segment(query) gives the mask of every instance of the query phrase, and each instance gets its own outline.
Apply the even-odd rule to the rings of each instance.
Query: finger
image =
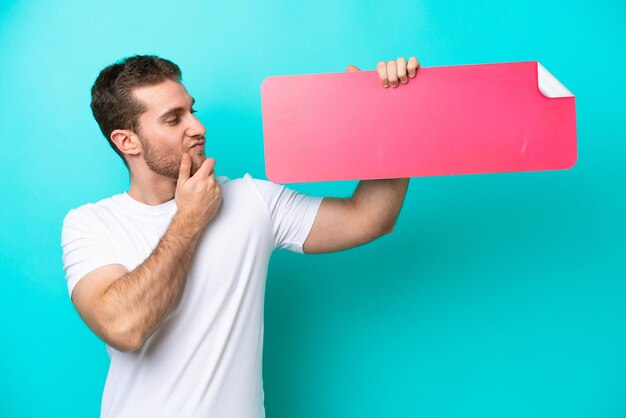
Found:
[[[207,184],[206,182],[207,189],[209,189],[213,188],[216,182],[216,181],[213,171],[212,173],[208,175],[207,180]]]
[[[220,184],[216,177],[214,173],[213,173],[209,176],[208,181],[207,190],[212,191],[217,195],[221,192],[221,189]]]
[[[420,65],[418,60],[414,57],[410,57],[409,62],[408,60],[407,68],[409,75],[411,78],[415,77],[417,69],[418,69]]]
[[[185,183],[189,179],[191,170],[191,159],[188,153],[183,153],[179,170],[179,174],[177,182],[177,187]]]
[[[398,82],[397,65],[395,60],[392,60],[387,62],[387,73],[389,81],[390,87],[394,88],[398,86]]]
[[[382,83],[383,87],[388,88],[389,86],[388,78],[387,73],[387,68],[386,63],[382,61],[378,63],[376,68],[380,79]]]
[[[210,176],[213,172],[213,171],[215,164],[215,160],[212,158],[206,158],[194,176],[198,175],[202,178],[204,178]]]
[[[402,84],[406,84],[408,82],[407,71],[407,62],[405,58],[401,57],[397,59],[397,74],[399,79]]]
[[[346,68],[347,71],[349,72],[353,72],[362,71],[357,67],[352,65],[348,65]]]

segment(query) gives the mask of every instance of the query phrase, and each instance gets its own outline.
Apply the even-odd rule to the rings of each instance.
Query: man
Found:
[[[276,247],[310,254],[336,251],[361,245],[391,231],[406,193],[408,179],[361,181],[350,199],[311,197],[248,175],[232,181],[215,175],[213,159],[205,157],[205,128],[193,113],[194,101],[181,82],[180,68],[170,61],[153,56],[133,56],[103,69],[92,87],[92,110],[101,130],[130,171],[129,191],[70,211],[65,219],[62,236],[63,258],[71,299],[84,322],[106,343],[111,362],[103,394],[101,417],[264,417],[262,377],[263,307],[264,287],[269,257]],[[419,63],[414,58],[378,63],[377,70],[384,88],[397,86],[415,76]]]

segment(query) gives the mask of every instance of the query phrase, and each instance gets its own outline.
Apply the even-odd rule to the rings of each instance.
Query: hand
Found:
[[[376,68],[380,79],[384,88],[388,88],[390,86],[395,89],[398,85],[399,80],[403,85],[408,83],[409,78],[414,78],[420,65],[418,61],[415,57],[410,57],[408,63],[402,56],[396,60],[392,60],[387,62],[379,61]],[[348,72],[361,71],[356,66],[350,65],[345,68]]]
[[[177,206],[177,215],[183,218],[184,221],[189,224],[192,231],[199,232],[216,216],[222,201],[221,188],[215,177],[214,168],[215,164],[215,160],[211,158],[207,158],[193,176],[190,176],[191,172],[191,157],[185,152],[182,156],[178,180],[175,193],[175,197]]]

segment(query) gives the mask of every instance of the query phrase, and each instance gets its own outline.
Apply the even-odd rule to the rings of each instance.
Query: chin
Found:
[[[195,174],[202,164],[206,159],[206,156],[202,155],[192,155],[192,160],[191,175]]]

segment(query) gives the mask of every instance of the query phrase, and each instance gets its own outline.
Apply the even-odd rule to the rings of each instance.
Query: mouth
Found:
[[[195,141],[197,142],[192,143],[190,147],[191,150],[203,150],[204,148],[205,141]]]

